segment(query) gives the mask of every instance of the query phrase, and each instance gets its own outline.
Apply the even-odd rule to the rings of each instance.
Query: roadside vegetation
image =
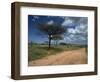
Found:
[[[28,46],[28,59],[29,61],[39,59],[49,55],[56,55],[56,54],[64,51],[68,51],[75,50],[81,48],[86,48],[86,52],[87,50],[86,46],[82,45],[78,45],[66,44],[60,44],[56,46],[54,45],[52,45],[51,49],[48,50],[48,45],[44,44],[35,44],[29,43]],[[70,55],[70,54],[69,53],[69,55]]]

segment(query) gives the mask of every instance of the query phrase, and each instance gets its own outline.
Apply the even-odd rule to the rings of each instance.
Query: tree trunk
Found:
[[[56,41],[56,47],[57,45],[57,39]]]
[[[49,48],[48,49],[52,48],[51,47],[51,35],[49,35],[48,39],[49,37]]]

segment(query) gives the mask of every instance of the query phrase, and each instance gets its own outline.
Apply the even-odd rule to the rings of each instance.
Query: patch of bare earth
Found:
[[[75,64],[86,64],[87,62],[87,55],[85,51],[85,48],[81,48],[77,50],[66,51],[59,53],[55,55],[52,55],[45,57],[44,58],[32,61],[30,61],[28,65],[31,66],[39,66],[52,65],[62,65]]]

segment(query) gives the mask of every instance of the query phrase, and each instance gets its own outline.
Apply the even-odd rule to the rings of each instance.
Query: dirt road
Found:
[[[62,65],[75,64],[86,64],[87,62],[87,55],[85,51],[85,48],[81,48],[81,49],[69,51],[65,51],[57,54],[56,55],[52,55],[45,57],[44,58],[33,61],[31,61],[29,62],[29,66],[39,66],[52,65]]]

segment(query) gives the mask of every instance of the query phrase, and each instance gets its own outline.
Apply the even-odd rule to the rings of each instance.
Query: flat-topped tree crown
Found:
[[[43,24],[39,24],[38,28],[39,30],[44,32],[45,34],[52,35],[57,35],[62,34],[66,32],[66,29],[60,25],[56,25],[52,24],[53,25]]]
[[[66,32],[66,28],[62,27],[61,25],[49,24],[39,24],[38,27],[39,30],[45,34],[48,35],[49,45],[49,50],[51,46],[51,44],[52,36],[57,35],[62,35]]]

